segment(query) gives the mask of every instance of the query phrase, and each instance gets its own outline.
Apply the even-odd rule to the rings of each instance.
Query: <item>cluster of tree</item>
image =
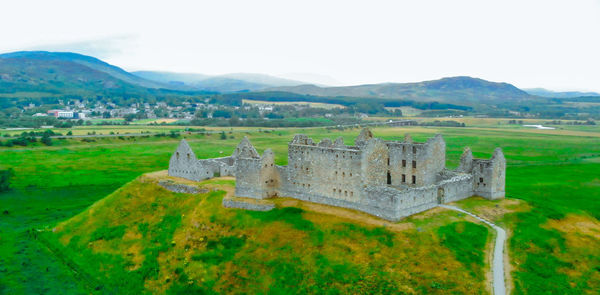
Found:
[[[231,126],[258,127],[268,127],[272,128],[283,127],[308,127],[329,126],[343,124],[356,124],[361,122],[360,119],[351,117],[341,118],[338,117],[329,119],[309,118],[303,118],[295,120],[293,119],[260,119],[262,118],[241,119],[237,117],[233,117],[228,119],[223,118],[201,119],[195,119],[190,122],[191,125],[200,126],[212,126],[227,127]]]
[[[423,122],[418,125],[423,126],[431,126],[450,127],[463,127],[467,126],[463,123],[451,120],[443,121],[436,120],[432,122]]]
[[[29,144],[37,142],[37,137],[41,137],[40,142],[48,146],[52,145],[52,141],[51,136],[61,136],[62,134],[54,132],[49,129],[42,132],[33,132],[35,131],[27,132],[23,132],[16,138],[9,139],[5,142],[0,141],[0,146],[12,147],[16,145],[21,146],[28,146]]]
[[[52,116],[43,116],[35,117],[21,113],[8,113],[0,110],[0,126],[11,128],[39,128],[42,126],[53,126],[57,128],[70,128],[77,125],[83,125],[85,121],[81,120],[68,120],[58,119]]]
[[[360,104],[372,105],[367,108],[371,108],[374,105],[380,105],[383,107],[396,107],[409,106],[415,108],[424,110],[431,109],[444,109],[467,110],[472,110],[472,107],[459,105],[439,103],[440,102],[418,102],[409,100],[395,99],[364,98],[360,97],[326,97],[310,95],[305,95],[286,92],[272,91],[260,92],[238,93],[214,95],[210,98],[210,103],[222,104],[236,106],[241,106],[243,100],[278,101],[293,101],[316,102],[334,104],[339,104],[348,107]]]
[[[585,121],[569,121],[563,122],[560,120],[554,120],[547,122],[546,123],[546,124],[551,125],[563,125],[561,124],[570,125],[596,125],[596,123],[594,120],[590,119],[589,119]]]

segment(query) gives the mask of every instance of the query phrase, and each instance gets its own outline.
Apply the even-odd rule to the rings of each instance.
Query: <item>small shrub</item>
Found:
[[[113,239],[120,238],[124,235],[126,226],[124,225],[120,225],[122,226],[110,227],[101,227],[96,230],[91,236],[91,240],[89,241],[103,240],[108,241]]]

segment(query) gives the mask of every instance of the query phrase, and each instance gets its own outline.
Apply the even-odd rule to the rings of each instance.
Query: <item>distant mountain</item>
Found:
[[[36,51],[0,54],[0,93],[29,97],[37,97],[63,95],[95,96],[100,95],[138,96],[160,93],[162,88],[169,88],[168,85],[144,79],[93,57],[72,53],[67,53]]]
[[[481,79],[463,76],[413,83],[389,83],[336,87],[321,87],[313,85],[303,85],[287,87],[279,87],[268,89],[266,91],[281,91],[309,95],[336,97],[340,96],[351,97],[380,98],[393,99],[401,99],[419,101],[432,101],[465,104],[490,103],[527,100],[535,97],[522,90],[508,83],[502,83],[492,82]]]
[[[189,73],[159,72],[160,71],[137,71],[132,73],[142,78],[173,86],[184,87],[190,89],[207,91],[228,92],[253,91],[274,87],[285,86],[292,86],[304,84],[303,82],[280,78],[264,74],[242,73],[237,73],[213,76],[201,74]]]
[[[566,91],[568,92],[557,92],[549,90],[542,88],[532,88],[528,89],[524,89],[527,93],[538,96],[552,98],[570,98],[579,97],[596,96],[600,96],[600,93],[592,92]]]
[[[52,62],[75,63],[109,75],[115,78],[134,85],[150,88],[164,88],[165,85],[136,76],[118,67],[109,64],[94,57],[68,52],[27,51],[16,52],[4,54],[0,54],[0,59],[7,60],[16,61],[33,65],[37,63],[46,64]]]

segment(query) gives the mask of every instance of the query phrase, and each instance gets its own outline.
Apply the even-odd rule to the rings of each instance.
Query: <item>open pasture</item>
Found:
[[[471,146],[475,157],[489,158],[495,146],[502,146],[508,162],[507,175],[507,198],[524,200],[523,210],[500,216],[498,222],[508,229],[509,237],[508,246],[511,262],[515,294],[582,294],[586,290],[597,290],[600,286],[600,228],[598,224],[600,208],[599,172],[600,168],[600,135],[598,129],[570,130],[539,130],[540,132],[519,128],[492,128],[494,122],[483,122],[480,128],[441,128],[433,127],[373,128],[374,135],[386,139],[401,139],[405,132],[411,132],[415,141],[423,141],[437,133],[443,134],[447,144],[447,165],[456,168],[463,146]],[[0,279],[0,285],[11,293],[60,293],[62,285],[77,285],[69,270],[28,237],[27,230],[33,228],[50,227],[82,211],[94,202],[143,173],[166,169],[169,158],[181,138],[152,137],[122,140],[98,138],[92,143],[69,138],[59,145],[51,146],[0,148],[0,166],[14,168],[15,175],[12,192],[0,194],[0,207],[9,212],[0,216],[0,267],[4,274]],[[267,148],[274,149],[277,164],[287,164],[287,144],[295,133],[305,133],[317,140],[342,136],[347,143],[352,143],[359,129],[339,131],[320,129],[281,129],[273,132],[231,133],[226,140],[219,139],[219,135],[185,135],[199,159],[230,154],[243,135],[247,135],[261,153]],[[493,212],[495,207],[491,203],[473,201],[471,205],[475,211]],[[586,230],[579,230],[577,225],[584,225]]]

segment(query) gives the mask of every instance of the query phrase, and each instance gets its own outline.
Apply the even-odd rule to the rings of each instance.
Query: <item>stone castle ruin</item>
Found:
[[[198,181],[218,176],[236,176],[235,196],[262,199],[281,196],[358,210],[392,221],[423,211],[444,203],[456,201],[476,195],[489,199],[499,199],[505,197],[505,179],[506,161],[500,148],[496,148],[491,159],[474,159],[470,148],[465,148],[460,160],[460,166],[454,170],[445,169],[445,142],[439,134],[423,143],[413,142],[409,134],[401,141],[385,141],[374,137],[369,129],[363,129],[353,145],[346,145],[341,137],[333,141],[326,138],[317,143],[305,135],[296,135],[288,145],[288,166],[275,165],[273,152],[270,148],[260,155],[245,136],[231,156],[211,159],[197,159],[186,141],[182,140],[169,162],[169,175]]]

